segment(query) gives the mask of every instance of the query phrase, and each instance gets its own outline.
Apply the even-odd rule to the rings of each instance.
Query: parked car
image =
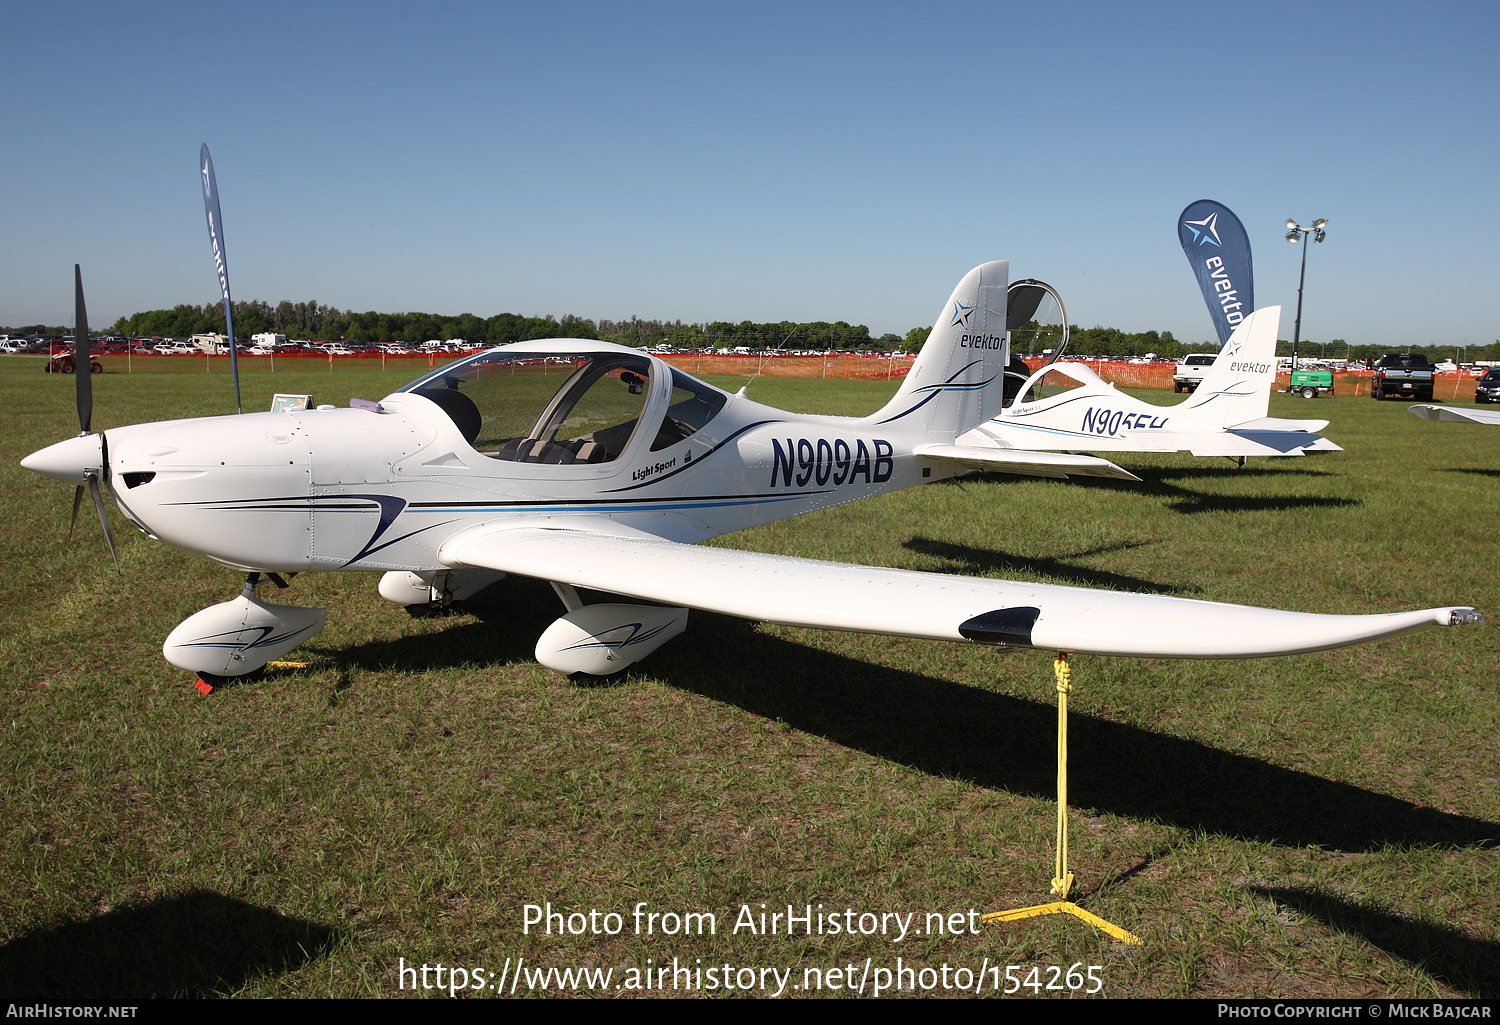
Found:
[[[1490,368],[1476,383],[1474,401],[1479,404],[1500,402],[1500,368]]]

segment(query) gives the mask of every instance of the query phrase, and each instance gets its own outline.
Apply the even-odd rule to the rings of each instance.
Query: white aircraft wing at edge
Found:
[[[1171,658],[1247,658],[1307,653],[1401,634],[1431,626],[1447,626],[1479,621],[1477,612],[1464,606],[1365,616],[1309,614],[1161,596],[844,564],[673,542],[647,536],[618,536],[570,528],[513,527],[473,530],[445,542],[439,556],[448,566],[499,570],[637,598],[792,626],[984,643],[1102,655]]]
[[[1408,412],[1418,418],[1435,421],[1472,423],[1484,425],[1500,425],[1500,411],[1450,407],[1443,407],[1423,404],[1408,407]]]

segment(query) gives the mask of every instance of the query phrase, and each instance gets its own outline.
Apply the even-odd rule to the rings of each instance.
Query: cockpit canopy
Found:
[[[614,461],[623,455],[644,419],[652,427],[649,405],[653,376],[665,369],[671,374],[672,391],[666,414],[656,426],[651,451],[666,449],[694,435],[720,411],[728,398],[724,393],[634,352],[609,350],[569,352],[490,350],[435,371],[400,389],[433,401],[450,417],[468,443],[480,453],[499,460],[557,464],[599,464]]]

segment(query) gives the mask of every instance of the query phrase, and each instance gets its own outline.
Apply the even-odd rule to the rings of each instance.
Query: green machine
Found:
[[[1323,392],[1334,394],[1332,371],[1324,370],[1297,370],[1291,374],[1288,393],[1299,393],[1305,398],[1311,399]]]

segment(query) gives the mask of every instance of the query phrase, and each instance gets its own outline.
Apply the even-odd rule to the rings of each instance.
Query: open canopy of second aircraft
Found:
[[[793,414],[720,390],[640,351],[591,340],[559,339],[499,347],[440,368],[377,402],[356,400],[350,408],[281,411],[137,425],[90,433],[84,384],[79,384],[81,435],[34,453],[22,465],[94,492],[107,483],[121,512],[146,535],[249,574],[241,596],[188,617],[166,640],[167,659],[194,672],[232,676],[252,672],[318,632],[324,611],[262,602],[255,593],[266,578],[301,571],[378,571],[384,597],[407,606],[461,597],[513,573],[551,581],[567,611],[537,641],[537,660],[566,673],[612,674],[683,631],[690,607],[800,626],[1125,656],[1235,659],[1321,650],[1420,629],[1482,621],[1466,605],[1377,615],[1322,615],[1111,591],[830,563],[697,545],[725,533],[982,469],[1060,477],[1076,474],[1135,479],[1103,458],[1010,445],[1035,421],[1002,410],[1007,363],[1007,262],[974,267],[955,288],[912,370],[888,405],[863,419]],[[1275,310],[1249,317],[1224,350],[1231,364],[1182,408],[1132,407],[1112,394],[1107,431],[1095,409],[1093,439],[1121,430],[1149,440],[1198,424],[1260,446],[1264,432],[1309,435],[1264,418],[1262,344],[1275,336]],[[576,587],[662,604],[582,604]],[[1102,401],[1094,381],[1072,402]]]

